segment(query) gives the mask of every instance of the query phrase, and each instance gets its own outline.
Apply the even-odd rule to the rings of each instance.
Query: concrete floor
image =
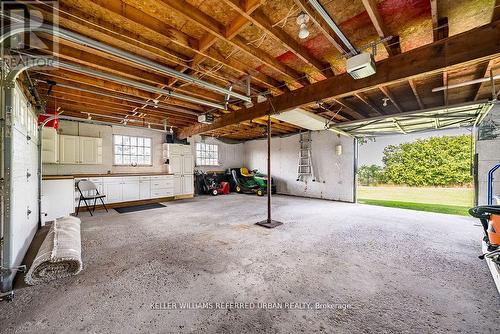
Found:
[[[498,333],[500,300],[485,263],[479,260],[481,231],[470,218],[276,195],[273,216],[286,224],[272,231],[253,225],[265,216],[266,199],[248,195],[228,195],[165,203],[166,208],[127,214],[112,213],[83,218],[82,235],[84,270],[80,275],[41,286],[19,288],[13,303],[0,303],[0,322],[3,332],[16,333],[90,332],[207,333],[261,332],[278,333],[310,332],[361,333],[438,333],[443,332]],[[151,304],[168,302],[255,303],[323,303],[334,308],[313,309],[190,309],[152,310]]]

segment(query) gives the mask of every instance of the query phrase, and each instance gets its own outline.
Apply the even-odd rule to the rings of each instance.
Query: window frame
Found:
[[[220,157],[219,144],[208,143],[200,142],[196,142],[195,145],[195,166],[198,167],[212,167],[221,166],[220,159]],[[210,150],[206,150],[210,146],[212,146],[216,148],[216,155],[215,162],[213,163],[207,163],[207,161],[213,161],[214,158],[211,158],[207,157]],[[200,152],[205,152],[205,156],[203,157],[204,156],[199,157],[198,153]],[[204,145],[205,149],[198,149],[198,145]],[[200,162],[205,162],[203,163],[199,163],[199,160],[201,160]]]
[[[116,136],[121,136],[123,141],[123,137],[127,137],[132,138],[136,138],[136,140],[140,138],[145,139],[149,139],[150,143],[149,150],[150,148],[150,163],[146,164],[141,164],[137,163],[136,167],[153,167],[153,138],[146,136],[127,135],[121,134],[112,134],[112,144],[113,166],[122,167],[129,167],[133,166],[132,162],[128,163],[117,163],[116,156],[117,155],[115,150],[117,146],[116,141]],[[144,148],[148,147],[144,145],[142,146],[135,145],[136,149],[140,147]],[[148,155],[142,154],[143,158]],[[133,145],[126,145],[131,147]],[[139,153],[135,155],[140,156]],[[120,146],[124,146],[122,143]],[[123,153],[120,155],[123,157]]]

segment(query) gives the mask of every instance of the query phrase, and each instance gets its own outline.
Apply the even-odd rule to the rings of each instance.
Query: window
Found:
[[[152,165],[151,153],[151,138],[119,135],[113,135],[114,151],[114,165]]]
[[[196,166],[219,166],[218,151],[218,145],[216,144],[196,143]]]

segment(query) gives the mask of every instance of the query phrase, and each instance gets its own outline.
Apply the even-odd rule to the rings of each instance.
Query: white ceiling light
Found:
[[[385,108],[388,104],[388,102],[389,98],[384,98],[382,99],[383,101],[383,105]]]
[[[300,26],[299,35],[298,33],[299,38],[304,39],[308,37],[310,33],[309,32],[306,25],[309,21],[309,17],[306,13],[302,12],[297,16],[296,23]]]

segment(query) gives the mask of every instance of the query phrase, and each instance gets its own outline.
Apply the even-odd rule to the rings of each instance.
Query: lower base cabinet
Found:
[[[138,177],[134,179],[126,178],[125,177],[122,186],[122,201],[131,201],[140,200],[140,182]]]
[[[104,203],[109,204],[132,201],[147,200],[157,198],[170,197],[174,196],[174,175],[155,175],[153,176],[134,176],[118,177],[114,176],[95,178],[81,178],[75,179],[75,205],[77,207],[80,194],[76,186],[80,180],[90,180],[95,184],[100,194],[105,194]],[[91,195],[86,193],[83,195]]]
[[[182,175],[174,175],[174,191],[175,195],[189,195],[194,193],[194,175],[190,174],[186,174]]]
[[[41,215],[43,224],[50,221],[53,221],[57,218],[68,216],[74,212],[73,189],[74,186],[73,179],[57,179],[55,180],[43,180],[42,182]]]

